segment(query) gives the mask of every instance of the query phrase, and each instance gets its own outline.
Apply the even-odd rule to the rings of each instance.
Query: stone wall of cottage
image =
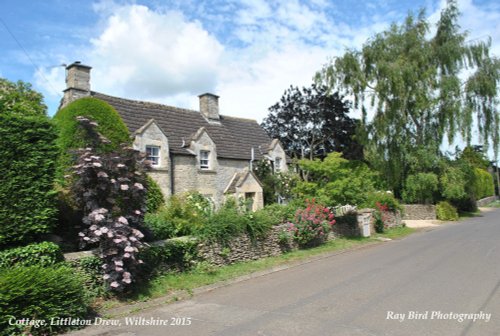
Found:
[[[403,205],[403,220],[436,220],[436,214],[435,205],[413,204],[409,205]]]
[[[200,170],[196,157],[190,156],[176,155],[173,159],[174,189],[174,193],[181,193],[195,190],[206,196],[211,197],[215,204],[221,204],[225,201],[224,191],[233,177],[235,173],[239,172],[248,167],[248,162],[244,160],[217,159],[217,170]]]

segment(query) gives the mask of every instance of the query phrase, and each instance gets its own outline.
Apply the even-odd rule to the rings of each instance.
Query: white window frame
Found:
[[[281,172],[281,166],[282,158],[280,157],[276,157],[274,163],[274,167],[275,173],[277,173]]]
[[[200,150],[199,156],[199,160],[200,166],[199,166],[201,170],[209,170],[210,168],[210,156],[211,152],[207,150]]]
[[[160,146],[150,145],[146,145],[146,156],[147,160],[151,161],[153,167],[157,167],[160,166],[161,159],[160,150]],[[155,151],[156,149],[156,153],[154,153]]]

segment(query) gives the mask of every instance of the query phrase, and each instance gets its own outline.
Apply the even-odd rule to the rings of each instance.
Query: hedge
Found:
[[[50,242],[42,242],[20,247],[0,251],[0,269],[15,266],[34,266],[32,265],[49,266],[64,260],[64,258],[58,245]]]
[[[55,164],[58,154],[56,143],[57,133],[51,122],[45,116],[23,116],[12,114],[0,114],[0,247],[7,245],[24,244],[31,242],[40,234],[49,232],[55,223],[56,215],[56,195],[53,188],[55,175]]]
[[[402,194],[403,201],[407,203],[417,203],[430,204],[434,203],[439,184],[437,175],[433,173],[418,173],[413,175],[409,175],[405,181],[405,183]]]
[[[84,97],[73,102],[57,112],[54,118],[59,131],[58,145],[61,151],[61,155],[60,164],[61,174],[66,173],[64,170],[68,168],[72,164],[71,155],[67,152],[72,149],[85,148],[91,146],[88,138],[84,136],[83,130],[79,127],[76,118],[78,116],[84,116],[98,123],[97,131],[112,142],[108,144],[103,144],[96,150],[107,152],[117,149],[120,144],[130,142],[129,131],[121,118],[113,107],[104,101],[91,97]]]
[[[489,196],[493,196],[495,193],[494,182],[493,177],[490,173],[483,169],[475,168],[474,171],[474,194],[478,200]]]
[[[16,267],[1,271],[0,276],[0,330],[2,335],[18,335],[24,333],[34,335],[48,335],[63,330],[67,330],[68,326],[49,325],[52,318],[61,319],[67,318],[83,319],[87,313],[87,307],[84,290],[81,282],[74,274],[73,270],[66,266],[45,268],[38,266]],[[17,321],[26,318],[46,321],[46,325],[38,328],[29,328],[29,326],[11,326],[8,322],[13,316]]]

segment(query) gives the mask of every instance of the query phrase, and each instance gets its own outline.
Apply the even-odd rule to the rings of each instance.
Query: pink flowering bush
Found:
[[[104,280],[113,291],[122,291],[134,281],[134,277],[139,265],[142,261],[138,259],[137,255],[142,245],[141,240],[144,236],[138,228],[142,225],[146,208],[146,175],[144,171],[148,166],[143,155],[129,147],[123,146],[118,152],[96,154],[90,147],[80,151],[77,164],[73,167],[76,177],[72,187],[76,200],[83,210],[84,216],[82,221],[86,227],[79,235],[82,246],[97,243],[99,247],[99,256],[103,262]],[[95,141],[106,141],[94,128],[98,125],[85,118],[78,117],[80,124]]]
[[[295,241],[301,246],[309,246],[316,245],[325,241],[329,232],[330,232],[333,225],[335,224],[334,215],[329,208],[315,202],[315,198],[311,200],[306,200],[306,209],[297,209],[293,223],[289,221],[289,229]]]

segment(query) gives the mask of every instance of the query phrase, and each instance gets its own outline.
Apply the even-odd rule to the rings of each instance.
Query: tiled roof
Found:
[[[205,127],[206,131],[216,144],[217,156],[223,158],[250,160],[252,146],[254,150],[254,158],[258,160],[267,153],[271,140],[267,134],[255,120],[224,116],[220,115],[220,124],[209,123],[198,111],[185,109],[154,103],[131,100],[109,96],[96,92],[91,92],[92,96],[107,102],[117,110],[131,133],[136,131],[153,118],[161,128],[168,138],[171,152],[177,154],[192,154],[182,147],[183,141],[189,141],[190,137],[202,127]]]

